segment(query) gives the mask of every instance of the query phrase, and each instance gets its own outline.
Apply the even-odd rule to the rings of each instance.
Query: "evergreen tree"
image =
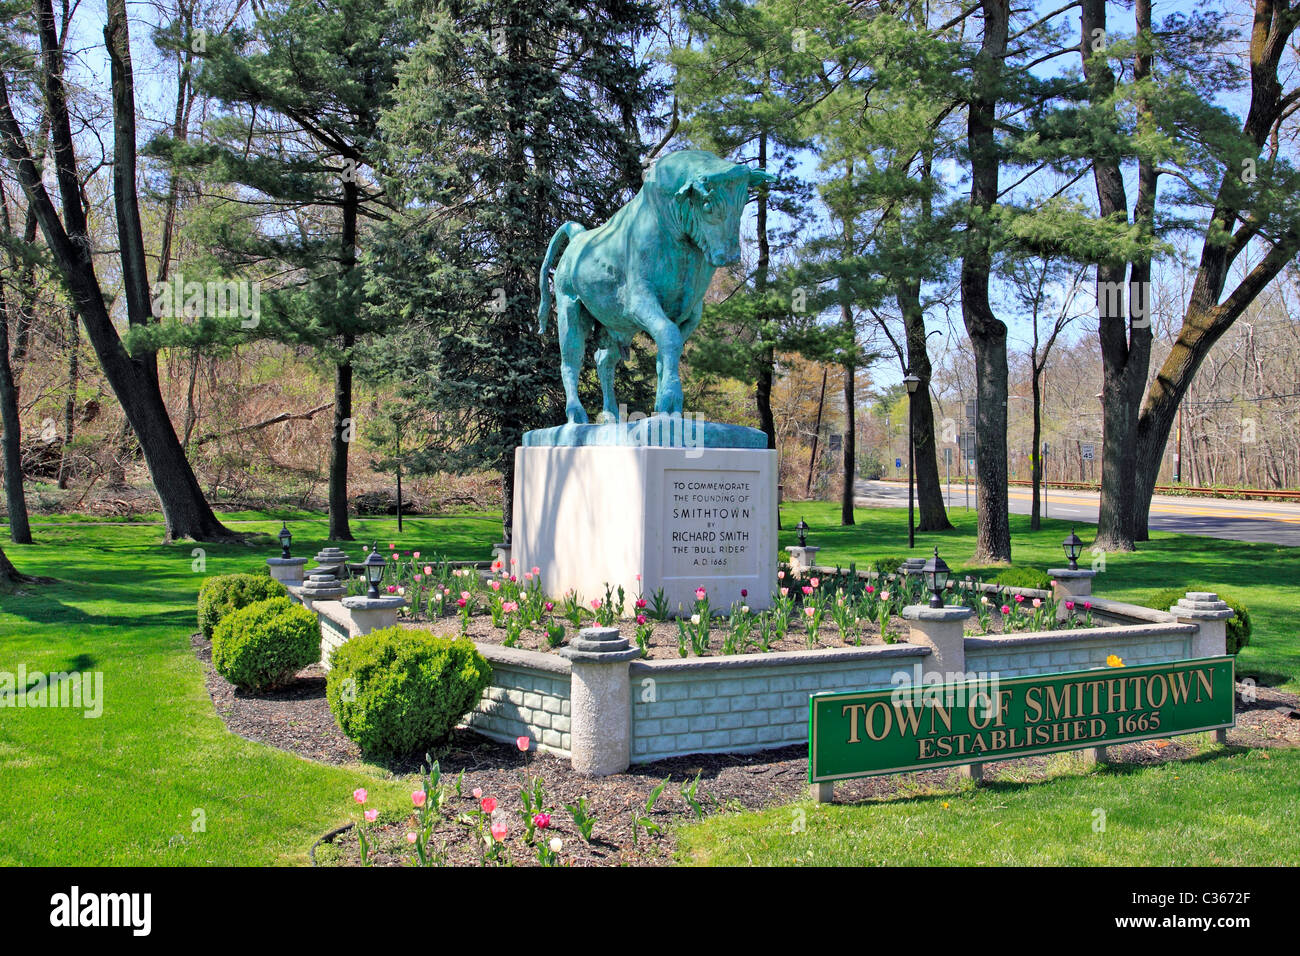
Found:
[[[209,124],[204,142],[157,141],[155,151],[217,182],[243,187],[229,199],[246,205],[246,217],[220,231],[219,248],[228,268],[243,273],[272,265],[286,276],[262,298],[262,316],[252,333],[315,348],[335,366],[334,415],[329,468],[330,539],[351,540],[347,499],[348,449],[356,430],[353,413],[353,361],[358,339],[392,321],[362,308],[362,270],[358,265],[365,221],[387,217],[386,200],[373,175],[379,149],[377,119],[391,99],[400,62],[413,38],[413,20],[371,0],[276,0],[260,7],[251,27],[208,38],[203,64],[195,80],[197,91],[224,104],[225,110]],[[188,45],[191,37],[180,31],[177,41]]]
[[[368,362],[402,384],[406,395],[437,410],[434,439],[413,462],[413,467],[461,471],[488,468],[502,472],[504,528],[507,541],[511,530],[514,452],[525,430],[564,421],[558,350],[553,334],[537,337],[538,271],[553,232],[569,219],[591,227],[602,223],[639,188],[642,174],[639,124],[663,94],[636,53],[637,42],[655,23],[654,7],[639,0],[558,3],[530,0],[502,4],[472,0],[411,0],[408,13],[419,17],[421,40],[402,67],[398,94],[381,119],[389,150],[386,187],[403,208],[366,256],[375,276],[369,290],[371,314],[398,320],[402,328],[378,346]]]

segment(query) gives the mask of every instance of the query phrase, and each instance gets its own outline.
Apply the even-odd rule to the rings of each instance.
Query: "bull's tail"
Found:
[[[550,240],[546,254],[540,270],[539,284],[540,290],[540,302],[538,310],[538,334],[545,334],[548,317],[552,309],[552,299],[550,275],[563,252],[572,238],[585,230],[581,224],[571,221],[565,223],[558,228]]]

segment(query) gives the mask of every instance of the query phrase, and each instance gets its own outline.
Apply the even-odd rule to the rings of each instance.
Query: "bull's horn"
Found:
[[[762,184],[775,182],[779,177],[775,174],[759,169],[751,169],[749,171],[749,183],[751,187],[756,187]]]

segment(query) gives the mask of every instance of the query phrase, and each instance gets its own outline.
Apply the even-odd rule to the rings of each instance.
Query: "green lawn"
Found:
[[[1254,626],[1251,643],[1238,658],[1238,676],[1252,676],[1261,683],[1300,693],[1300,634],[1294,619],[1300,603],[1300,549],[1158,532],[1136,552],[1106,554],[1105,570],[1092,581],[1095,595],[1132,601],[1159,589],[1197,583],[1234,596],[1249,608]],[[856,509],[856,526],[840,527],[838,503],[790,503],[782,509],[781,546],[795,544],[797,535],[791,530],[801,517],[809,524],[808,544],[821,546],[817,562],[832,565],[854,561],[864,570],[875,556],[907,557],[907,511],[900,509]],[[1046,569],[1065,565],[1061,542],[1073,526],[1070,522],[1044,519],[1042,530],[1032,532],[1027,515],[1010,515],[1013,564]],[[973,570],[976,515],[956,507],[949,512],[954,531],[917,534],[914,555],[929,556],[935,546],[953,570]],[[1076,532],[1088,544],[1096,528],[1079,524]],[[1090,564],[1094,557],[1087,550],[1084,556]]]
[[[689,865],[929,866],[1048,865],[1062,866],[1139,865],[1295,865],[1300,858],[1300,805],[1295,798],[1295,779],[1300,770],[1300,750],[1242,751],[1214,747],[1193,758],[1147,767],[1124,765],[1084,773],[1073,755],[1056,755],[1049,766],[1054,775],[1042,782],[999,781],[978,787],[953,777],[950,787],[855,805],[799,803],[754,813],[721,814],[678,830],[678,860]],[[1104,819],[1104,832],[1093,830]]]
[[[68,709],[0,708],[0,858],[0,863],[30,865],[109,864],[182,865],[303,863],[314,837],[349,818],[352,790],[364,784],[379,800],[399,806],[408,791],[373,765],[339,768],[314,763],[231,735],[215,714],[187,638],[195,629],[195,596],[204,574],[192,570],[196,546],[206,551],[206,575],[252,570],[274,551],[269,545],[161,545],[161,527],[87,527],[71,520],[65,526],[36,529],[37,544],[5,548],[22,571],[59,578],[59,584],[0,594],[0,671],[100,671],[103,675],[103,714],[95,720]],[[500,531],[499,522],[458,518],[412,521],[398,540],[394,521],[353,521],[354,534],[457,559],[484,558]],[[325,542],[327,523],[318,517],[293,523],[296,554],[314,554]],[[206,832],[192,832],[195,810],[204,812]],[[241,527],[243,531],[274,532],[279,522]]]
[[[161,544],[162,525],[102,525],[41,517],[34,545],[5,547],[21,571],[57,578],[59,583],[0,594],[0,671],[102,671],[106,703],[98,720],[70,710],[0,707],[0,864],[301,864],[314,837],[349,818],[351,790],[365,784],[382,803],[402,804],[407,789],[372,764],[343,768],[320,765],[233,736],[214,713],[189,643],[197,589],[204,575],[253,570],[274,552],[269,539],[238,545]],[[1062,861],[1099,844],[1069,835],[1096,806],[1115,807],[1107,845],[1133,855],[1189,852],[1199,860],[1238,859],[1229,843],[1251,844],[1262,826],[1273,834],[1279,855],[1294,841],[1295,821],[1274,827],[1276,816],[1292,812],[1274,793],[1292,793],[1297,755],[1275,751],[1269,760],[1242,754],[1179,768],[1066,777],[1028,787],[998,787],[942,800],[922,797],[861,808],[818,808],[809,814],[809,832],[827,836],[799,849],[797,856],[838,853],[911,855],[931,846],[962,811],[961,833],[1016,834],[1022,859]],[[1242,671],[1294,688],[1300,684],[1300,651],[1284,617],[1300,595],[1294,561],[1287,548],[1161,534],[1136,555],[1111,555],[1096,592],[1119,598],[1193,578],[1231,590],[1255,613],[1255,639],[1242,657]],[[906,554],[906,512],[860,509],[856,528],[838,528],[838,506],[815,502],[785,508],[787,529],[804,516],[827,564]],[[501,530],[493,515],[410,520],[399,539],[393,519],[353,521],[358,543],[374,540],[453,559],[486,559]],[[1012,516],[1016,563],[1057,566],[1067,524],[1051,521],[1031,535],[1027,518]],[[704,825],[718,828],[716,839],[687,831],[688,859],[745,859],[726,855],[749,819],[727,816]],[[935,542],[953,567],[966,567],[973,547],[974,516],[956,510],[954,533],[918,536],[918,554]],[[324,517],[288,514],[298,555],[312,555],[327,542]],[[1198,815],[1196,838],[1173,836],[1124,813],[1128,805],[1167,823],[1186,809]],[[790,807],[755,816],[755,838],[771,829],[773,861],[791,858],[775,834],[789,831]],[[240,531],[274,533],[280,522],[257,513],[240,513]],[[996,853],[973,836],[954,862]],[[883,833],[881,820],[902,828],[896,842],[877,845],[866,835]],[[833,830],[856,813],[857,836]],[[206,832],[191,831],[196,809],[206,816]],[[1043,823],[1041,858],[1032,831]],[[1147,835],[1125,842],[1126,827]],[[192,568],[199,547],[206,570]]]

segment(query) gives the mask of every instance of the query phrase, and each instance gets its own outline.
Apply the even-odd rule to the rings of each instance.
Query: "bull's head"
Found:
[[[740,222],[749,188],[777,180],[775,175],[740,164],[736,164],[723,171],[695,176],[677,190],[676,198],[682,206],[682,220],[688,237],[704,254],[708,263],[715,268],[737,263],[740,258]]]

